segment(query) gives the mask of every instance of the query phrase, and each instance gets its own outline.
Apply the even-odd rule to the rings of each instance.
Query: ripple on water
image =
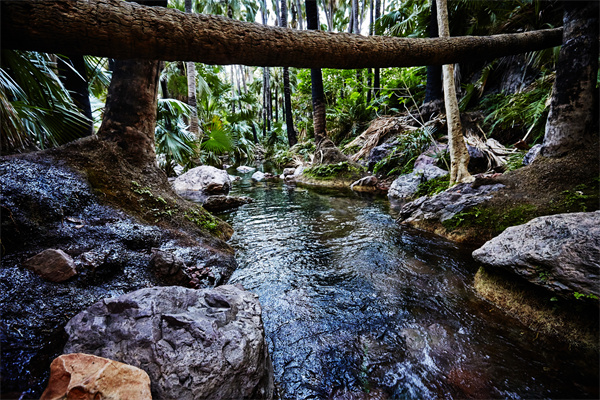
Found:
[[[385,200],[368,199],[331,192],[326,194],[270,183],[253,186],[246,181],[236,187],[233,193],[252,196],[255,201],[224,217],[236,229],[231,243],[236,250],[239,268],[230,280],[258,294],[263,308],[263,319],[281,397],[288,399],[340,398],[519,398],[542,397],[593,397],[594,393],[585,387],[597,382],[598,368],[596,362],[546,342],[537,341],[515,321],[504,317],[474,295],[469,285],[476,269],[467,251],[446,241],[400,228],[395,222]],[[569,368],[577,368],[581,373],[564,374]]]

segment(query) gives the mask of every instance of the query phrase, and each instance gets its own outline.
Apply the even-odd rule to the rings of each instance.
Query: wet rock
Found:
[[[230,191],[231,183],[228,173],[226,171],[210,166],[204,165],[192,169],[181,175],[173,182],[173,187],[176,192],[184,197],[190,192],[200,192],[207,195],[216,194],[226,194]]]
[[[185,286],[189,283],[190,277],[184,273],[185,266],[184,261],[179,257],[171,252],[156,249],[152,249],[152,256],[150,260],[150,266],[156,275],[170,285],[176,285]]]
[[[236,168],[237,171],[241,173],[247,173],[252,172],[256,170],[256,168],[247,166],[240,166]]]
[[[482,173],[488,171],[488,161],[484,154],[481,150],[476,147],[467,144],[467,149],[470,157],[468,167],[469,172],[473,174]]]
[[[250,197],[242,196],[238,197],[221,195],[215,196],[209,196],[202,205],[207,211],[212,212],[220,212],[236,208],[242,205],[250,203],[254,200]]]
[[[47,249],[24,262],[24,266],[30,269],[44,279],[54,282],[64,282],[77,274],[74,261],[68,254],[61,250],[51,249]]]
[[[534,162],[534,161],[540,152],[542,148],[542,144],[537,144],[532,147],[527,153],[524,157],[522,162],[523,166],[525,166],[529,165]]]
[[[377,186],[379,181],[376,176],[368,176],[360,179],[351,184],[350,188],[355,191],[364,192],[370,192],[379,190]]]
[[[404,201],[410,199],[417,192],[419,184],[420,184],[429,180],[444,176],[448,174],[448,172],[433,165],[425,165],[420,168],[413,170],[413,172],[409,174],[399,176],[391,185],[388,192],[388,197],[391,199]]]
[[[600,211],[595,211],[538,217],[523,225],[508,228],[501,234],[473,252],[473,257],[478,261],[488,266],[505,269],[535,284],[549,289],[568,298],[572,298],[573,292],[600,297]]]
[[[439,158],[436,158],[436,155],[448,151],[448,145],[444,144],[436,143],[428,147],[415,161],[414,165],[414,169],[420,169],[424,168],[428,166],[440,166],[438,164]]]
[[[150,388],[150,379],[147,373],[141,369],[115,361],[87,354],[77,353],[62,355],[52,361],[49,384],[39,400],[82,399],[92,399],[117,400],[121,399],[134,400],[147,400],[152,398]]]
[[[282,174],[284,177],[290,175],[294,175],[296,169],[294,168],[285,168],[282,173]]]
[[[390,153],[394,146],[390,143],[387,142],[380,145],[374,147],[370,152],[368,157],[367,166],[369,171],[373,171],[374,168],[377,163],[385,158]]]
[[[75,314],[103,298],[115,296],[146,287],[171,284],[167,276],[156,275],[150,266],[153,249],[171,252],[185,263],[184,273],[201,271],[196,287],[212,287],[226,282],[237,266],[231,248],[221,241],[210,237],[199,237],[182,230],[144,224],[124,212],[100,203],[102,196],[98,197],[82,174],[55,161],[42,159],[0,158],[0,200],[2,231],[3,258],[0,267],[0,307],[4,313],[1,339],[2,353],[2,392],[17,392],[25,398],[39,398],[44,388],[50,364],[61,352],[64,342],[63,327]],[[22,267],[27,258],[49,248],[62,250],[72,257],[78,273],[70,279],[59,284],[45,280]]]
[[[265,174],[261,171],[257,171],[252,174],[251,179],[258,182],[263,181],[265,178]]]
[[[75,316],[65,328],[69,338],[64,352],[88,352],[96,355],[121,361],[144,369],[151,378],[153,395],[157,398],[190,399],[272,398],[273,392],[272,368],[267,350],[261,316],[261,308],[256,296],[237,287],[225,285],[209,290],[194,290],[174,286],[142,289],[116,298],[104,299]]]
[[[424,196],[404,205],[400,211],[399,221],[406,223],[431,220],[441,222],[451,218],[456,214],[466,209],[471,208],[491,198],[491,193],[504,186],[501,184],[483,185],[475,187],[468,183],[455,185],[455,186],[435,196],[431,197]]]

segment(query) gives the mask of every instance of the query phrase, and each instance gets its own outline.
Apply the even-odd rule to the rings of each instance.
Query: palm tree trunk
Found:
[[[548,157],[558,157],[579,148],[594,146],[594,142],[597,138],[598,110],[598,91],[595,86],[598,72],[599,7],[597,1],[585,1],[577,2],[565,1],[563,23],[564,29],[563,44],[561,48],[556,69],[556,76],[541,154]]]
[[[312,68],[311,72],[312,98],[313,108],[313,117],[315,141],[318,145],[326,136],[326,111],[324,97],[324,92],[321,69],[319,68]],[[318,12],[316,0],[306,0],[305,2],[307,19],[307,28],[310,30],[318,30]]]
[[[193,133],[197,137],[199,137],[199,126],[197,106],[196,91],[196,70],[195,63],[188,61],[185,65],[187,76],[188,97],[187,102],[191,109],[190,119],[189,124],[189,131]],[[192,13],[192,0],[185,0],[185,13]]]
[[[79,109],[89,120],[89,124],[82,128],[81,136],[88,136],[93,134],[93,120],[89,95],[88,85],[85,62],[83,56],[79,55],[67,55],[66,58],[62,58],[63,62],[68,63],[71,67],[66,67],[62,72],[61,79],[66,89],[71,92],[71,96],[75,104]]]
[[[291,95],[289,75],[289,67],[283,67],[282,76],[283,74],[284,94],[284,108],[288,141],[289,147],[294,146],[297,142],[297,136],[294,127],[291,100]],[[285,28],[287,25],[287,0],[281,0],[281,26]]]
[[[427,77],[424,104],[425,103],[443,99],[442,90],[442,68],[438,65],[429,65],[427,68]],[[431,38],[438,37],[437,6],[435,0],[431,0],[431,14],[429,24],[429,37]]]
[[[303,17],[302,11],[301,2],[300,0],[296,0],[297,14],[299,29],[300,30],[304,30]]]
[[[380,87],[380,69],[375,67],[374,72],[374,81],[373,86],[374,84],[373,98],[376,99],[379,97]],[[375,21],[376,21],[380,18],[381,14],[381,0],[373,0],[371,1],[375,1]]]
[[[456,183],[469,182],[473,180],[467,169],[470,157],[464,139],[455,87],[454,74],[454,64],[443,65],[443,81],[444,97],[448,130],[450,155],[451,159],[450,186]],[[449,37],[449,29],[447,7],[447,0],[437,0],[437,5],[439,32],[440,37]]]

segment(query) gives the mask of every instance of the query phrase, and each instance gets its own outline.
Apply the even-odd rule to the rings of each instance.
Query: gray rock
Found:
[[[533,283],[550,289],[559,294],[572,298],[574,291],[587,295],[591,294],[600,297],[600,211],[595,211],[547,216],[536,218],[523,225],[508,228],[501,234],[473,252],[475,260],[492,267],[502,268],[522,277]]]
[[[470,157],[468,165],[468,169],[470,173],[474,174],[486,172],[488,169],[488,161],[486,157],[482,151],[476,147],[467,144],[467,149]]]
[[[440,168],[433,165],[423,165],[420,169],[416,169],[410,174],[399,176],[391,185],[388,192],[388,198],[395,200],[407,200],[413,197],[417,191],[420,183],[443,176],[447,175],[448,172]]]
[[[261,316],[261,309],[257,296],[233,286],[226,285],[210,290],[196,290],[173,286],[142,289],[116,298],[105,299],[93,305],[70,320],[65,329],[69,337],[64,353],[84,352],[126,363],[142,369],[150,376],[153,397],[161,399],[212,399],[273,398],[273,377],[272,368],[267,350]]]
[[[373,171],[373,169],[377,163],[385,158],[390,152],[394,146],[390,143],[384,143],[377,146],[372,149],[369,154],[367,166],[369,171]]]
[[[290,175],[294,175],[295,171],[295,168],[285,168],[283,171],[282,175],[285,176]]]
[[[150,260],[150,266],[156,275],[170,285],[174,285],[187,286],[190,280],[189,276],[184,273],[185,265],[182,259],[172,252],[156,249],[152,249],[152,256]]]
[[[527,153],[524,157],[522,162],[523,166],[525,166],[529,165],[534,162],[534,161],[540,152],[541,148],[542,150],[542,146],[541,144],[537,144],[532,147]]]
[[[257,171],[252,174],[251,179],[258,182],[265,180],[265,175],[264,173],[260,171]]]
[[[235,169],[239,172],[242,173],[248,173],[256,170],[256,168],[247,166],[239,166]]]
[[[191,169],[184,174],[177,177],[173,183],[174,190],[183,197],[188,197],[190,193],[197,192],[207,195],[216,194],[227,194],[231,187],[231,182],[226,171],[210,166],[204,165]]]
[[[419,184],[423,182],[423,175],[413,171],[412,173],[404,175],[399,176],[390,186],[388,193],[388,198],[396,200],[406,200],[411,198],[416,192],[418,188]]]
[[[212,212],[221,212],[227,210],[233,209],[245,204],[251,203],[253,199],[249,197],[243,196],[238,197],[221,195],[214,196],[210,196],[204,201],[203,206],[207,211]]]
[[[416,221],[435,220],[442,222],[453,217],[456,214],[466,209],[471,208],[491,198],[491,193],[504,186],[500,184],[482,185],[474,187],[474,185],[467,183],[455,185],[455,186],[435,196],[431,197],[424,196],[416,200],[404,205],[400,211],[399,221],[407,223]]]
[[[30,269],[44,279],[54,282],[64,282],[77,274],[74,261],[71,257],[62,250],[51,249],[47,249],[30,258],[24,262],[24,266]]]

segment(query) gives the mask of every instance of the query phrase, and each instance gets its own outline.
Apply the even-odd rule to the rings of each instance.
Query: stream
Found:
[[[236,232],[229,243],[235,248],[239,267],[229,282],[242,285],[259,296],[279,397],[283,399],[364,398],[384,399],[537,398],[598,398],[598,356],[569,348],[561,343],[539,337],[515,320],[506,317],[492,305],[478,298],[471,287],[477,267],[469,254],[472,250],[424,233],[399,226],[386,198],[362,196],[350,192],[302,187],[275,182],[251,183],[249,174],[240,174],[244,179],[235,183],[231,195],[251,196],[255,202],[219,216],[231,224]]]

